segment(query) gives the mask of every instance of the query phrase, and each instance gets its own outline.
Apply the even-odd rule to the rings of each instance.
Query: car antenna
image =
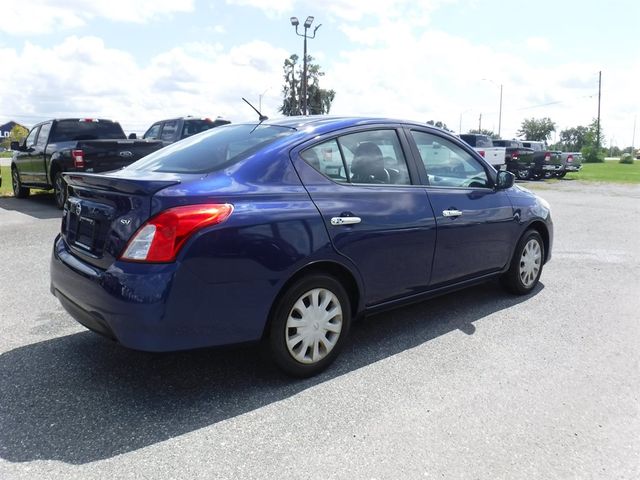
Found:
[[[260,123],[266,120],[268,120],[268,116],[264,115],[247,100],[245,99],[247,98],[242,97],[242,100],[246,102],[259,116],[259,121]]]

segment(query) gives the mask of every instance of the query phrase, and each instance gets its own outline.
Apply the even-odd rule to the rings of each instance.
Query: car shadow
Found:
[[[303,380],[286,377],[264,360],[260,348],[255,346],[203,350],[168,354],[150,354],[128,350],[86,331],[18,348],[0,355],[0,457],[11,462],[24,462],[36,460],[55,460],[73,464],[85,464],[136,450],[255,410],[427,342],[457,329],[471,335],[480,327],[479,321],[498,311],[510,308],[531,297],[516,297],[505,293],[495,281],[449,295],[370,317],[354,325],[350,338],[339,358],[328,370],[316,377]],[[540,283],[532,295],[537,294],[545,287]]]
[[[38,193],[30,195],[27,199],[18,199],[14,197],[0,197],[0,209],[19,212],[32,217],[40,219],[48,219],[61,218],[62,213],[56,206],[55,199],[53,193]]]

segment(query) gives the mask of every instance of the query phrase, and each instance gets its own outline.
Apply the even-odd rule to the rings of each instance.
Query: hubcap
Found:
[[[521,255],[519,272],[520,278],[524,286],[528,288],[532,286],[536,279],[540,270],[541,264],[541,247],[539,243],[536,239],[530,239],[526,244]]]
[[[334,348],[340,336],[342,325],[342,309],[337,296],[327,289],[317,288],[304,293],[296,302],[290,312],[286,322],[285,337],[288,350],[294,359],[303,364],[313,364],[325,358]]]

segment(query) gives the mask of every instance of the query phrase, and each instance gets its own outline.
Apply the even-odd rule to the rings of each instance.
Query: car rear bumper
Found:
[[[563,167],[562,165],[554,165],[544,164],[546,165],[542,165],[542,170],[547,171],[560,171],[564,168]]]
[[[566,165],[564,169],[567,171],[573,171],[571,172],[579,171],[582,169],[582,165]]]
[[[74,319],[89,329],[114,340],[129,348],[146,351],[173,351],[254,341],[261,337],[268,314],[255,304],[268,304],[264,302],[239,301],[238,291],[247,292],[252,288],[257,298],[266,292],[257,285],[240,286],[236,283],[206,283],[180,264],[143,264],[127,262],[116,262],[106,270],[97,269],[74,256],[59,235],[55,241],[51,261],[51,291]]]

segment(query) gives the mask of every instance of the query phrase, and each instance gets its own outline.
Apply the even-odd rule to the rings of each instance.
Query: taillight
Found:
[[[544,161],[547,162],[549,162],[551,159],[551,155],[548,151],[547,153],[545,153]]]
[[[485,151],[479,150],[478,153],[483,157],[485,157]]]
[[[567,163],[571,163],[573,160],[573,156],[571,155],[570,154],[567,158]]]
[[[85,165],[84,157],[84,153],[83,150],[72,150],[71,154],[73,159],[74,167],[77,169],[84,169]]]
[[[203,228],[224,222],[232,214],[233,206],[229,204],[201,204],[176,207],[161,212],[141,226],[128,243],[120,258],[122,260],[156,263],[164,263],[174,261],[182,246],[194,233]]]
[[[518,152],[517,150],[512,153],[512,159],[516,159],[516,160],[518,159],[520,154],[519,155],[519,150]]]

